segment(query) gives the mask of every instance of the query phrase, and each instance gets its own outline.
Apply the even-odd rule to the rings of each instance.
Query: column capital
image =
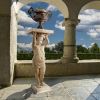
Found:
[[[63,24],[61,25],[66,26],[75,26],[81,21],[79,19],[75,19],[65,18]]]

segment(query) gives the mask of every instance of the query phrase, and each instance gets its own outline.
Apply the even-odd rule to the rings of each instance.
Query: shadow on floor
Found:
[[[33,92],[31,88],[27,88],[29,89],[26,89],[20,92],[17,92],[9,96],[8,96],[6,100],[25,100],[30,97],[30,96]]]
[[[99,75],[78,75],[80,76],[75,75],[77,76],[67,76],[63,77],[65,76],[55,77],[45,77],[44,82],[45,82],[49,85],[51,86],[56,84],[62,82],[69,80],[79,80],[88,79],[92,79],[96,77],[97,79],[97,76],[98,76],[99,79],[100,77],[100,73]],[[14,84],[14,85],[23,84],[31,84],[35,82],[35,80],[32,76],[32,78],[19,78],[15,79]],[[25,80],[27,81],[22,81]]]

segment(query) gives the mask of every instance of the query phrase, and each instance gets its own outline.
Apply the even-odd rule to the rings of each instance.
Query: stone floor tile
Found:
[[[43,97],[48,97],[48,93],[46,92],[43,93],[35,94],[32,93],[30,96],[30,98]]]
[[[64,88],[64,85],[61,83],[57,83],[59,84],[56,84],[51,87],[53,90],[59,88]]]
[[[48,92],[48,96],[63,96],[64,94],[64,88],[58,88],[53,90],[52,88],[52,91]]]
[[[49,84],[47,85],[52,86],[62,82],[62,79],[58,77],[51,77],[49,78],[45,78],[45,80],[44,80],[46,84]]]
[[[100,85],[96,86],[95,85],[93,86],[88,86],[83,88],[85,88],[91,93],[100,93]]]
[[[83,80],[68,80],[61,83],[63,84],[65,88],[70,87],[76,87],[89,86],[98,85],[98,83],[92,80],[85,79]]]
[[[96,93],[98,94],[91,94],[97,99],[95,100],[100,100],[100,93]]]
[[[97,99],[91,95],[87,96],[77,95],[72,95],[72,99],[73,98],[72,100],[95,100]]]
[[[0,89],[0,99],[4,93],[4,90],[2,89]]]
[[[19,78],[15,79],[13,84],[16,85],[20,85],[23,84],[21,85],[26,84],[31,84],[35,82],[35,79],[33,78]]]
[[[35,98],[29,98],[25,100],[48,100],[48,97],[39,97]]]
[[[100,83],[100,78],[94,78],[94,81],[98,83],[99,85]]]
[[[77,95],[77,94],[81,95],[85,94],[85,95],[90,93],[84,88],[82,87],[73,87],[71,88],[66,88],[65,91],[66,91],[71,95]]]
[[[1,98],[1,99],[14,100],[23,100],[31,95],[29,94],[32,94],[31,89],[32,88],[27,88],[27,90],[24,86],[25,89],[20,90],[19,88],[19,90],[15,88],[15,90],[13,89],[14,90],[10,90],[4,91],[4,93]]]
[[[2,95],[1,99],[8,100],[19,100],[17,99],[21,100],[24,100],[24,95],[23,94],[25,93],[20,92],[22,93],[15,93],[15,91],[14,91],[8,90],[10,91],[4,91],[6,92]]]
[[[81,87],[73,87],[71,88],[66,88],[65,91],[65,95],[66,93],[73,97],[74,99],[72,100],[76,99],[74,100],[94,100],[96,99],[91,96],[89,95],[91,95],[85,88]],[[67,92],[68,92],[69,93],[67,93]],[[87,99],[87,98],[88,98],[89,99]],[[90,99],[91,98],[93,99]]]
[[[3,90],[6,91],[12,90],[13,91],[22,91],[31,87],[31,84],[19,84],[17,85],[13,85],[9,87],[4,88]]]
[[[74,100],[69,96],[51,96],[47,98],[49,99],[47,100]]]

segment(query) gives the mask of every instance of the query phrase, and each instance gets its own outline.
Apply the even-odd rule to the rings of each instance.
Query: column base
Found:
[[[61,63],[77,63],[79,60],[79,58],[77,57],[72,58],[66,57],[62,57],[61,59]]]

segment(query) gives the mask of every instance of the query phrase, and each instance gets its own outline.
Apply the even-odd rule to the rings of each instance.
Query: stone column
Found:
[[[16,44],[15,46],[16,42],[15,44],[16,39],[15,41],[16,35],[16,20],[13,16],[13,19],[12,17],[14,14],[14,10],[13,5],[11,1],[12,0],[2,0],[0,3],[0,86],[7,86],[11,85],[13,81],[14,64],[16,53],[15,55],[16,50],[15,52],[16,46],[15,48]],[[12,8],[12,13],[11,11]]]
[[[78,60],[76,48],[76,25],[78,24],[79,20],[72,20],[68,18],[65,18],[64,24],[65,26],[64,40],[64,44],[63,57],[61,58],[61,62],[64,63],[69,63],[78,62]]]

